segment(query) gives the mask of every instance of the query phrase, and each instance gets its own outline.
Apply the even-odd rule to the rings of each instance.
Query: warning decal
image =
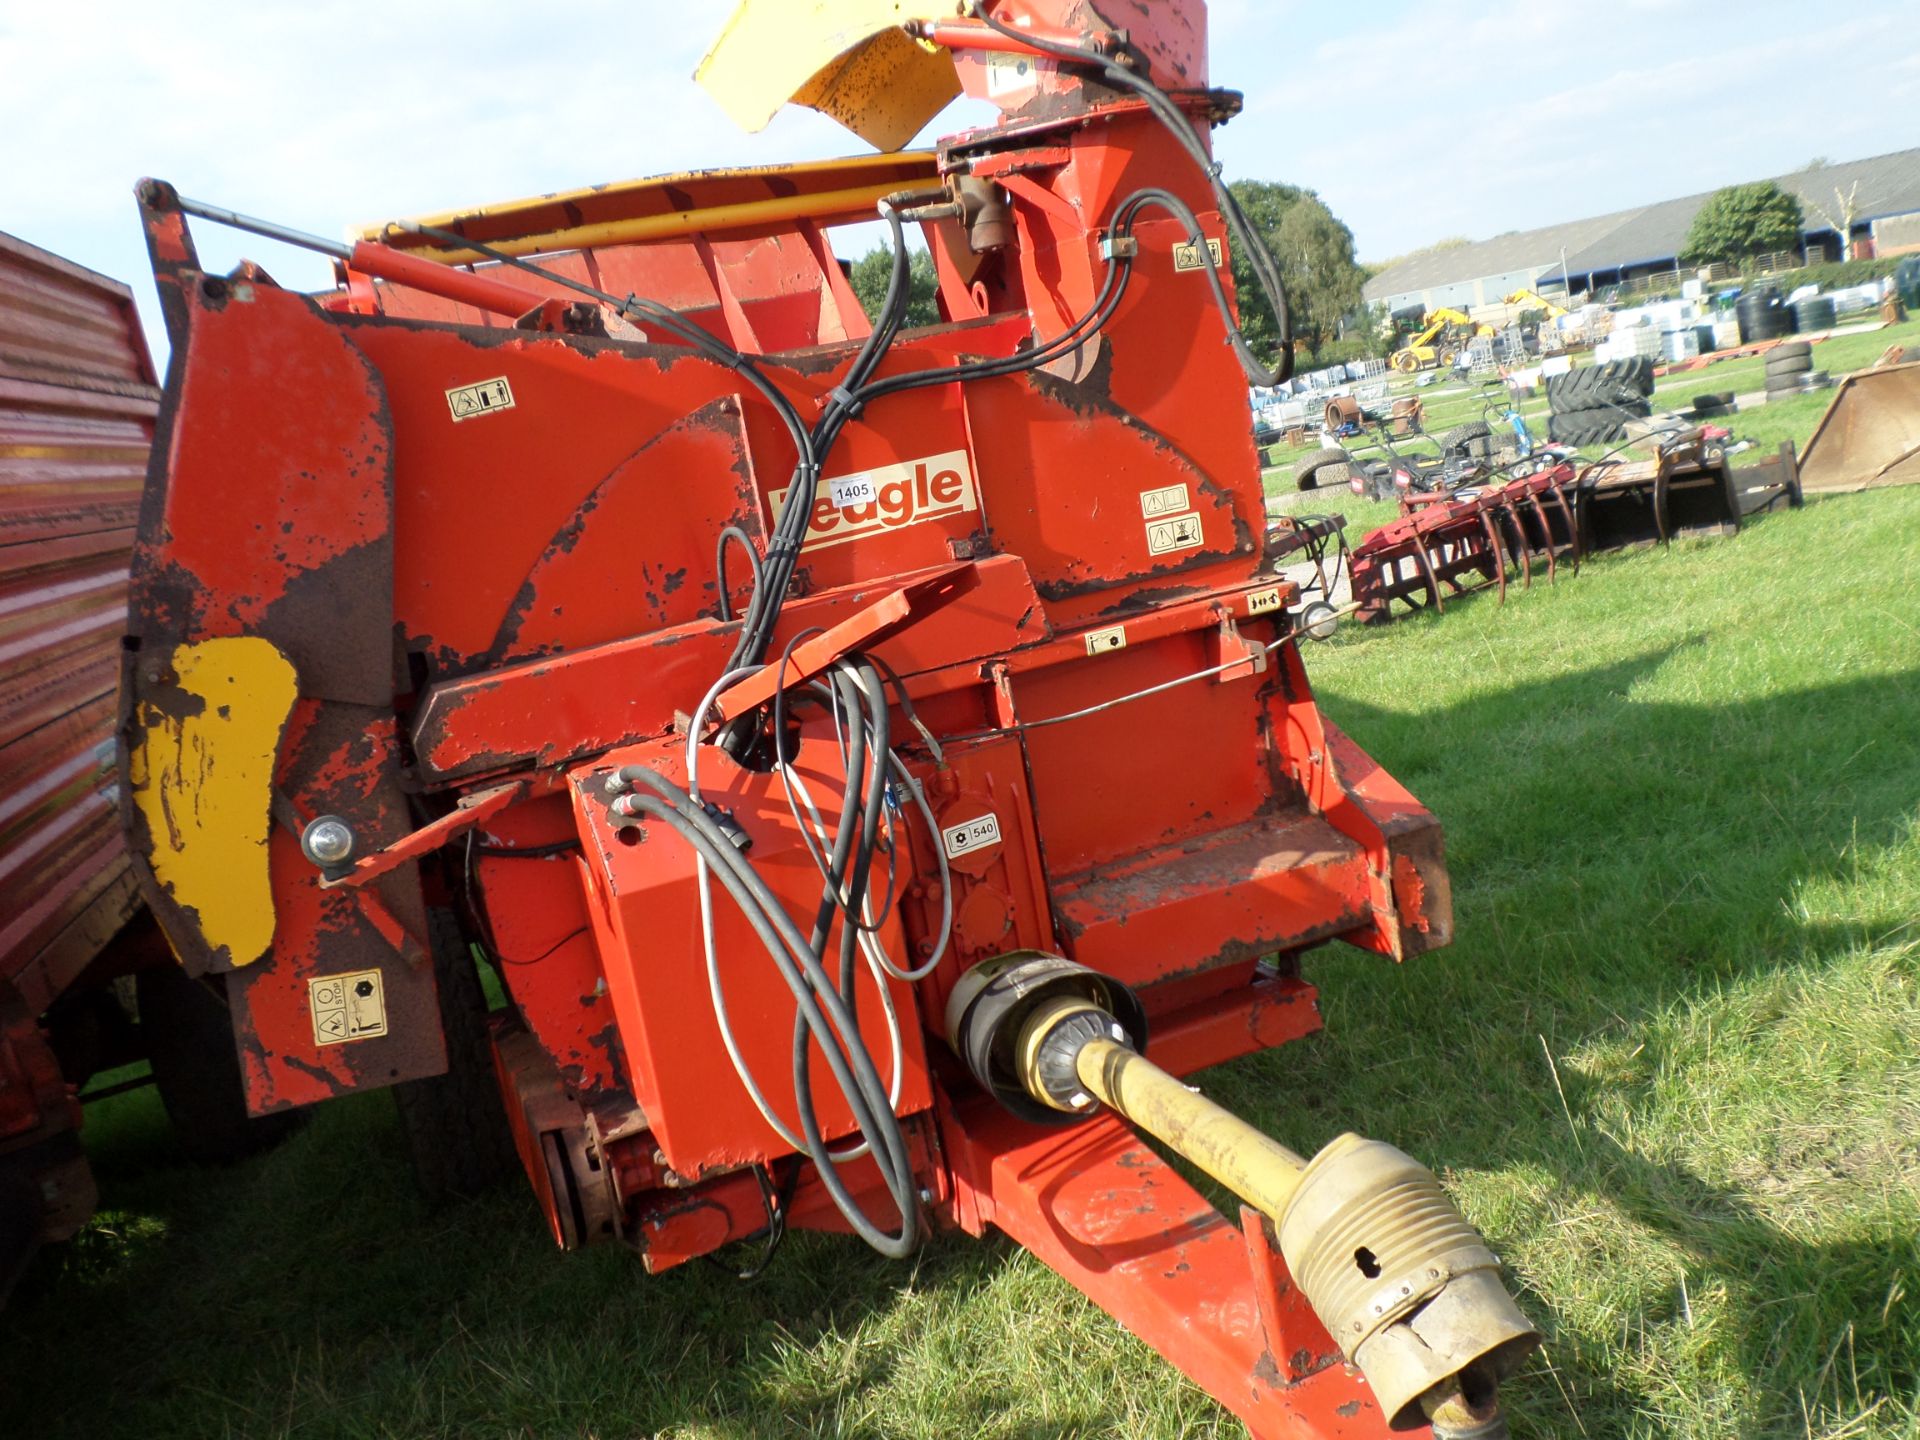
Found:
[[[1189,490],[1185,483],[1141,492],[1141,504],[1143,516],[1149,520],[1186,511],[1192,508]]]
[[[504,376],[471,385],[450,389],[445,392],[453,421],[458,422],[514,407],[515,402],[508,381]]]
[[[1206,267],[1198,246],[1190,242],[1182,242],[1174,246],[1173,252],[1176,272],[1186,272],[1202,270]],[[1219,238],[1209,238],[1206,244],[1215,269],[1224,266],[1223,244]]]
[[[1190,512],[1149,523],[1146,528],[1148,553],[1155,556],[1187,549],[1199,549],[1204,542],[1200,517],[1197,513]]]
[[[999,844],[1002,838],[996,814],[989,813],[976,819],[942,830],[942,838],[946,854],[951,859]]]
[[[1255,616],[1280,610],[1282,604],[1281,591],[1276,587],[1271,589],[1251,593],[1247,598],[1248,615]]]
[[[1105,629],[1090,631],[1085,635],[1086,652],[1091,656],[1119,650],[1126,647],[1127,641],[1124,625]]]
[[[309,994],[316,1046],[337,1044],[384,1035],[387,1031],[381,973],[376,969],[310,979]]]

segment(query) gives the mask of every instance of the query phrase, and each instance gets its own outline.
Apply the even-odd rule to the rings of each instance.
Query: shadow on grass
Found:
[[[621,1249],[557,1256],[529,1199],[515,1187],[442,1215],[418,1208],[385,1096],[338,1101],[280,1150],[228,1171],[176,1166],[151,1093],[106,1102],[88,1120],[106,1208],[82,1241],[43,1257],[0,1320],[0,1415],[34,1436],[377,1435],[829,1435],[1115,1433],[1100,1383],[1057,1402],[1041,1431],[1018,1370],[994,1371],[1009,1247],[943,1238],[907,1266],[880,1261],[851,1239],[797,1236],[766,1279],[748,1287],[701,1265],[651,1278]],[[1453,951],[1395,972],[1369,956],[1314,955],[1335,1039],[1254,1057],[1209,1076],[1209,1091],[1297,1146],[1359,1127],[1401,1144],[1440,1170],[1543,1169],[1561,1189],[1597,1196],[1673,1240],[1737,1294],[1735,1361],[1783,1412],[1795,1387],[1816,1390],[1836,1304],[1883,1322],[1855,1333],[1849,1363],[1873,1391],[1914,1386],[1920,1324],[1898,1281],[1913,1255],[1875,1244],[1812,1245],[1782,1232],[1733,1192],[1587,1137],[1591,1152],[1569,1143],[1568,1114],[1593,1102],[1573,1075],[1564,1102],[1544,1080],[1543,1038],[1633,1025],[1660,1008],[1783,964],[1818,966],[1912,918],[1896,907],[1841,923],[1802,921],[1784,901],[1908,835],[1920,786],[1920,674],[1862,678],[1736,705],[1677,705],[1633,697],[1680,649],[1673,647],[1410,718],[1345,698],[1328,711],[1448,823],[1462,938]],[[1528,1303],[1560,1336],[1554,1356],[1590,1436],[1631,1433],[1660,1407],[1533,1295]],[[1566,1403],[1539,1377],[1519,1398],[1537,1433],[1566,1433]],[[944,1346],[956,1380],[918,1379],[905,1402],[867,1393],[940,1367]],[[1865,769],[1852,766],[1864,741],[1878,747]]]
[[[1660,668],[1713,640],[1699,636],[1548,682],[1477,694],[1449,707],[1406,716],[1347,697],[1326,701],[1328,711],[1447,824],[1459,933],[1454,949],[1400,970],[1330,950],[1310,958],[1308,976],[1322,984],[1330,1039],[1229,1066],[1210,1087],[1278,1133],[1322,1143],[1341,1129],[1375,1127],[1439,1169],[1546,1174],[1557,1195],[1589,1198],[1662,1236],[1682,1253],[1692,1284],[1724,1287],[1727,1358],[1749,1382],[1756,1411],[1740,1417],[1741,1434],[1804,1425],[1799,1399],[1861,1409],[1920,1388],[1920,1239],[1892,1219],[1843,1227],[1866,1238],[1813,1243],[1769,1220],[1739,1191],[1710,1183],[1680,1164],[1654,1163],[1572,1122],[1598,1112],[1611,1083],[1548,1067],[1543,1054],[1610,1034],[1635,1043],[1643,1076],[1669,1073],[1653,1017],[1777,975],[1818,978],[1914,925],[1913,891],[1871,880],[1875,861],[1913,841],[1920,784],[1920,670],[1842,680],[1764,698],[1684,705],[1658,700]],[[1656,1433],[1663,1407],[1644,1379],[1610,1375],[1604,1357],[1624,1350],[1586,1341],[1537,1293],[1527,1303],[1559,1335],[1554,1360],[1592,1435]],[[1568,1404],[1542,1375],[1521,1407],[1546,1435],[1569,1427]],[[1836,1205],[1873,1207],[1890,1166],[1836,1179]],[[1669,1303],[1637,1315],[1635,1325],[1693,1324],[1685,1289],[1675,1284]],[[1846,912],[1822,916],[1803,897],[1850,885]],[[1778,1085],[1830,1086],[1831,1077],[1782,1074]]]

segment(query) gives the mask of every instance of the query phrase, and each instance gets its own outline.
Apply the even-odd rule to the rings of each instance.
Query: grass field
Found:
[[[1347,631],[1307,655],[1326,709],[1444,819],[1456,892],[1458,943],[1403,969],[1338,948],[1309,958],[1328,1016],[1326,1035],[1207,1073],[1207,1091],[1299,1148],[1356,1127],[1430,1162],[1511,1267],[1519,1295],[1550,1341],[1510,1392],[1518,1436],[1912,1440],[1920,1434],[1920,617],[1920,489],[1832,499],[1756,521],[1739,538],[1601,558],[1555,588],[1469,600],[1384,632]],[[0,1321],[0,1434],[27,1437],[803,1437],[1230,1437],[1241,1429],[1044,1267],[1008,1245],[939,1238],[910,1264],[887,1264],[850,1240],[796,1236],[765,1279],[747,1286],[700,1264],[654,1279],[618,1249],[558,1255],[520,1187],[436,1216],[415,1202],[385,1095],[336,1102],[276,1153],[218,1172],[178,1165],[151,1091],[98,1104],[87,1121],[105,1205],[78,1241],[42,1259]]]

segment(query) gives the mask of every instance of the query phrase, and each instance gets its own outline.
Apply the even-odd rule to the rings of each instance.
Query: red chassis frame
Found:
[[[161,656],[208,637],[265,637],[294,667],[300,694],[279,746],[268,845],[277,920],[267,956],[233,967],[142,864],[149,894],[190,970],[226,972],[252,1108],[262,1112],[439,1072],[445,1063],[426,948],[428,906],[466,904],[512,996],[494,1027],[495,1062],[523,1161],[562,1245],[620,1237],[660,1270],[759,1230],[767,1215],[760,1178],[799,1164],[739,1091],[701,976],[691,854],[663,830],[617,824],[602,784],[622,764],[678,765],[682,723],[726,663],[738,633],[712,559],[723,526],[764,547],[793,456],[773,409],[729,370],[687,347],[618,332],[550,282],[518,272],[403,289],[379,245],[318,300],[283,291],[257,270],[204,275],[170,189],[148,181],[141,199],[174,354],[138,550],[123,710],[126,735],[180,702]],[[1049,1130],[1002,1113],[968,1081],[938,1035],[946,996],[966,967],[1019,948],[1058,950],[1135,988],[1151,1017],[1153,1058],[1181,1075],[1299,1037],[1321,1024],[1296,956],[1335,937],[1401,959],[1447,943],[1452,911],[1437,822],[1318,711],[1289,628],[1293,588],[1274,579],[1242,376],[1181,223],[1142,220],[1130,289],[1104,332],[1047,372],[930,387],[877,403],[847,430],[829,468],[773,653],[799,636],[802,668],[857,648],[891,663],[934,745],[901,743],[941,831],[992,820],[996,841],[952,860],[953,942],[925,980],[888,989],[903,1026],[898,1084],[927,1212],[950,1227],[1011,1233],[1265,1435],[1382,1435],[1380,1411],[1287,1278],[1265,1225],[1233,1226],[1112,1117]],[[1143,106],[1048,65],[1019,93],[995,84],[1003,122],[893,163],[930,185],[960,174],[991,181],[1010,206],[1014,242],[976,255],[958,220],[928,222],[945,324],[901,336],[882,375],[1005,355],[1066,329],[1099,292],[1107,216],[1142,185],[1173,190],[1230,247],[1203,176]],[[730,185],[817,188],[819,215],[711,224],[661,242],[602,246],[552,258],[554,270],[660,298],[746,349],[805,415],[838,385],[867,326],[820,232],[854,176],[816,166],[804,176],[698,176],[604,192],[606,205],[739,213]],[[799,912],[820,892],[769,777],[713,757],[701,780],[747,830],[769,884]],[[1233,107],[1207,88],[1198,4],[1155,7],[1129,33],[1191,115],[1220,117]],[[391,1024],[353,1044],[319,1044],[307,1007],[310,980],[379,970]],[[771,1075],[793,1029],[778,979],[730,961],[727,988],[748,1060]],[[925,955],[940,910],[934,836],[903,820],[893,943]],[[299,829],[323,813],[351,824],[364,858],[328,876],[302,856]],[[554,225],[532,201],[448,222],[487,244]],[[817,1180],[796,1173],[787,1224],[842,1229]],[[833,749],[803,743],[801,767],[831,787]],[[836,504],[830,480],[870,479],[871,501]],[[886,1041],[871,988],[858,1012],[876,1054]],[[501,283],[527,290],[526,316],[502,321]],[[128,805],[136,854],[165,844]],[[395,232],[391,244],[436,264],[425,238]],[[962,81],[985,94],[983,60],[962,56]],[[1026,8],[1069,30],[1065,0]],[[824,1105],[830,1139],[852,1123]]]

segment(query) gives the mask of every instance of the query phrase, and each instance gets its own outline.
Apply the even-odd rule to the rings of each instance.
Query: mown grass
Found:
[[[1759,520],[1737,539],[1595,559],[1577,577],[1371,633],[1349,630],[1307,656],[1326,708],[1446,822],[1458,920],[1455,945],[1403,968],[1337,947],[1308,958],[1327,1010],[1326,1035],[1208,1073],[1206,1089],[1300,1148],[1353,1127],[1399,1144],[1433,1165],[1503,1257],[1549,1345],[1510,1391],[1519,1436],[1912,1438],[1920,1435],[1920,624],[1920,490],[1837,498]],[[745,1286],[703,1265],[652,1278],[619,1250],[556,1254],[520,1188],[435,1216],[416,1205],[385,1096],[338,1102],[278,1151],[225,1171],[178,1165],[150,1091],[97,1105],[88,1118],[105,1207],[77,1242],[43,1258],[0,1322],[0,1435],[54,1437],[954,1437],[1231,1437],[1239,1426],[1042,1266],[1009,1245],[940,1238],[910,1264],[886,1264],[850,1240],[796,1236],[764,1280]]]

